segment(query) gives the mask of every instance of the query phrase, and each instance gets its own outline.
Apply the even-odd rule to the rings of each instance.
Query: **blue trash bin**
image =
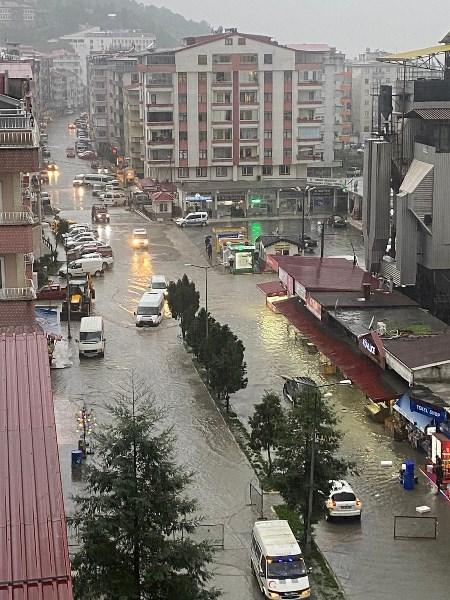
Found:
[[[414,461],[408,459],[404,461],[405,467],[403,483],[404,490],[413,490],[415,482],[414,473],[415,465]]]
[[[72,465],[77,466],[81,465],[82,463],[83,454],[81,450],[72,450],[71,457],[71,461]]]

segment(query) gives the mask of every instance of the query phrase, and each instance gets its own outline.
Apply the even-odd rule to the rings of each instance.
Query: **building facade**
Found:
[[[18,27],[22,26],[27,27],[33,26],[36,18],[36,0],[0,0],[0,27],[5,26]]]
[[[89,55],[97,53],[106,54],[121,51],[142,51],[155,45],[156,39],[154,35],[137,30],[113,31],[102,31],[99,27],[95,27],[75,33],[63,36],[60,39],[70,44],[76,54],[80,59],[82,81],[86,86],[88,81],[87,68],[87,62]]]
[[[184,211],[199,205],[217,216],[248,214],[251,210],[256,214],[279,214],[283,196],[295,211],[301,198],[295,188],[306,183],[307,169],[311,175],[323,176],[332,175],[336,140],[336,74],[344,71],[344,57],[328,46],[281,46],[266,36],[243,34],[233,29],[222,33],[185,39],[185,45],[179,49],[150,51],[139,54],[141,115],[144,125],[144,168],[146,177],[177,184]]]

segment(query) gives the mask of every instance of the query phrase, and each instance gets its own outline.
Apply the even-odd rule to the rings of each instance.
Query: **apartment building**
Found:
[[[39,135],[37,125],[32,115],[29,99],[20,100],[0,94],[0,327],[22,325],[34,322],[34,309],[33,302],[35,295],[32,278],[33,262],[33,236],[35,225],[32,210],[32,194],[23,192],[23,180],[26,174],[30,174],[39,170]]]
[[[36,0],[0,0],[0,27],[4,26],[15,27],[21,26],[28,27],[32,26],[34,24],[36,17]]]
[[[124,136],[123,155],[129,159],[128,164],[135,172],[139,177],[144,177],[144,139],[143,122],[141,116],[139,77],[137,72],[123,74],[123,106],[124,110],[123,114],[124,126],[123,132]]]
[[[328,46],[282,46],[267,36],[244,34],[232,29],[222,33],[184,39],[184,47],[171,50],[158,50],[142,53],[139,57],[140,83],[144,125],[145,153],[144,162],[145,176],[177,184],[185,211],[194,206],[201,206],[218,215],[264,212],[277,215],[288,204],[287,212],[297,211],[300,193],[291,190],[305,184],[308,168],[312,175],[329,176],[337,164],[334,160],[336,100],[336,73],[343,70],[344,57]]]
[[[143,126],[138,113],[139,123],[136,123],[136,116],[128,101],[127,88],[138,84],[139,76],[136,70],[137,58],[126,53],[108,54],[97,53],[89,56],[87,66],[88,88],[90,92],[88,97],[90,118],[93,128],[93,136],[98,151],[102,154],[109,154],[115,146],[123,157],[125,149],[125,138],[131,145],[131,137],[143,137]],[[132,119],[133,123],[124,124],[127,119]],[[129,132],[134,134],[128,139]],[[125,136],[125,126],[127,131],[127,136]],[[141,153],[139,149],[139,160]]]
[[[120,51],[142,51],[155,45],[156,39],[153,34],[135,30],[102,31],[99,26],[75,33],[62,36],[60,39],[70,44],[75,54],[80,58],[81,72],[81,78],[85,86],[88,81],[87,68],[87,62],[90,55],[95,53],[108,54]]]
[[[87,90],[82,78],[82,69],[79,56],[63,51],[58,55],[53,56],[52,62],[51,75],[53,96],[52,101],[53,108],[57,112],[61,112],[65,109],[78,109],[86,107],[87,97]]]

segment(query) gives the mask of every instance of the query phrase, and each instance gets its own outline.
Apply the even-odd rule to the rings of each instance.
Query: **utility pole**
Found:
[[[325,233],[325,224],[324,220],[321,224],[321,237],[320,254],[320,258],[322,258],[324,257],[324,253]]]
[[[68,333],[67,337],[68,337],[69,342],[72,338],[71,331],[71,314],[70,295],[69,282],[70,282],[68,266],[69,265],[68,260],[68,251],[66,242],[64,242],[65,253],[66,257],[66,293],[67,311]]]

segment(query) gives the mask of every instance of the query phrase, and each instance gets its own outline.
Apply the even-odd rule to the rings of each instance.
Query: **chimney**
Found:
[[[369,283],[363,283],[363,291],[364,299],[367,303],[368,302],[370,301],[371,289],[371,284]]]

